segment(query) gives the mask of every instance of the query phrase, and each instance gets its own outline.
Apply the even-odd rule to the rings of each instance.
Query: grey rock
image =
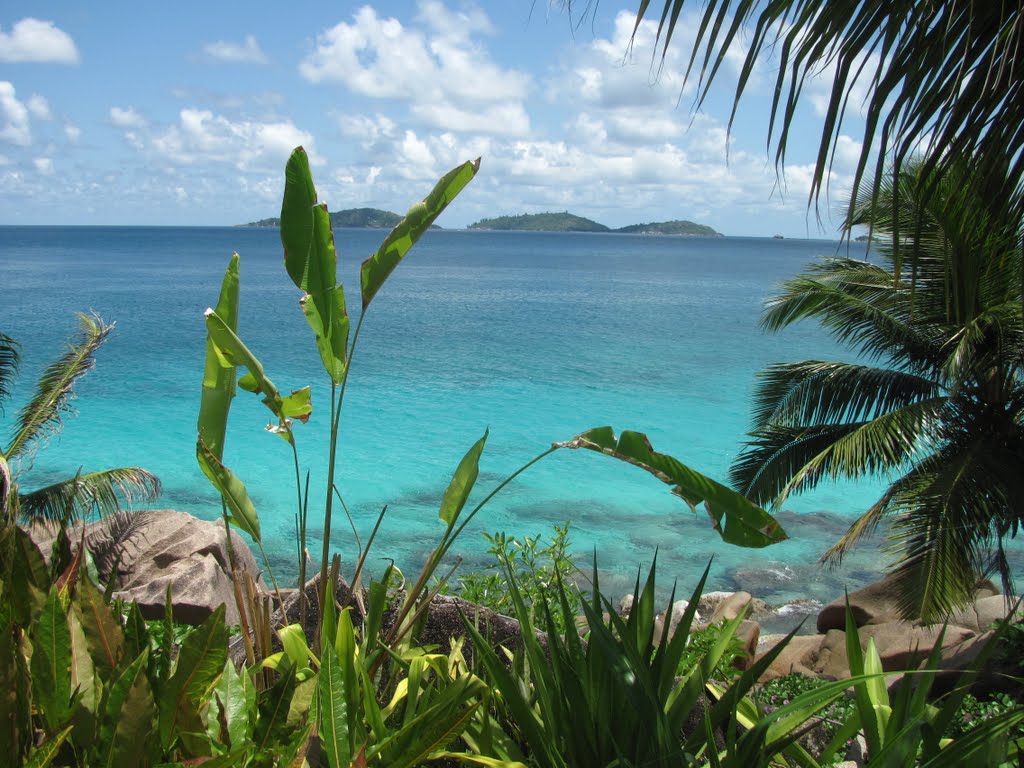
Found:
[[[223,523],[200,520],[187,514],[171,510],[151,510],[112,515],[91,523],[78,523],[69,529],[68,537],[74,550],[83,539],[92,555],[102,584],[114,583],[114,597],[129,602],[137,602],[144,618],[157,619],[163,617],[167,588],[171,590],[172,609],[175,621],[188,624],[200,624],[221,604],[225,604],[227,624],[238,624],[240,619],[236,604]],[[249,548],[238,534],[232,531],[231,541],[237,567],[259,580],[259,569]],[[47,559],[57,536],[57,529],[32,526],[29,531]]]
[[[951,624],[971,629],[978,633],[986,632],[996,622],[1010,617],[1016,603],[1015,599],[997,594],[978,598],[969,606],[953,613],[949,620]],[[1024,616],[1024,608],[1018,606],[1014,616],[1018,619]]]

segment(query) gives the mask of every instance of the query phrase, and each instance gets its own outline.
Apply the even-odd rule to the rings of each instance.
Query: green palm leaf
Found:
[[[79,314],[81,333],[77,341],[69,345],[68,350],[45,370],[38,382],[35,396],[20,412],[14,436],[6,452],[8,459],[21,455],[31,444],[47,435],[59,431],[62,425],[62,416],[71,411],[70,401],[73,397],[73,390],[76,380],[95,366],[94,355],[114,327],[105,323],[97,316]]]
[[[2,401],[10,396],[13,385],[13,380],[16,375],[20,360],[17,342],[0,332],[0,412],[2,412]]]
[[[872,0],[824,5],[816,0],[704,0],[663,0],[657,36],[662,61],[680,23],[694,30],[685,80],[696,83],[695,108],[700,109],[725,65],[740,49],[743,60],[735,87],[730,129],[744,94],[753,86],[755,71],[775,71],[774,96],[768,115],[769,138],[780,174],[785,164],[789,139],[812,80],[828,87],[809,199],[821,199],[839,143],[850,131],[850,121],[865,116],[861,150],[853,185],[857,189],[873,167],[877,176],[887,161],[901,169],[919,152],[923,135],[943,150],[928,157],[927,166],[941,176],[963,157],[972,156],[993,200],[1011,201],[1020,216],[1024,202],[1016,193],[1024,186],[1024,82],[1019,65],[1019,52],[1024,46],[1024,23],[1020,4],[971,2],[956,0],[922,3],[917,0]],[[637,21],[654,11],[649,0],[638,0]],[[681,14],[690,5],[696,10],[696,20]],[[850,100],[867,88],[863,103]],[[569,9],[582,3],[561,0]],[[587,2],[584,13],[597,6]]]
[[[20,515],[27,520],[39,519],[62,521],[68,518],[79,519],[95,514],[101,516],[112,514],[132,504],[136,499],[151,501],[156,499],[160,491],[160,483],[157,477],[142,468],[132,467],[105,470],[84,474],[20,495]]]
[[[939,384],[916,375],[884,368],[837,362],[804,361],[772,365],[758,374],[758,383],[754,397],[754,428],[758,429],[770,423],[803,424],[833,424],[874,418],[886,412],[902,408],[923,400],[936,397],[940,391]]]

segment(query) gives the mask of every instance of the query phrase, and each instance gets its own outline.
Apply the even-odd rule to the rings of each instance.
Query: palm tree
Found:
[[[1024,201],[1017,193],[1024,184],[1024,75],[1019,52],[1024,49],[1024,5],[1020,2],[945,0],[701,0],[696,21],[680,15],[694,0],[638,0],[637,23],[661,5],[658,39],[664,57],[680,22],[692,25],[695,36],[686,76],[697,80],[696,107],[701,107],[728,54],[743,49],[743,62],[736,86],[730,126],[757,65],[771,56],[778,60],[766,62],[775,76],[773,103],[768,118],[778,168],[783,167],[789,133],[811,80],[831,81],[811,192],[813,200],[820,194],[841,135],[850,131],[847,113],[863,109],[866,119],[854,190],[866,175],[880,179],[886,164],[898,169],[922,150],[921,137],[931,137],[933,146],[949,149],[949,154],[934,154],[925,161],[930,169],[947,170],[954,156],[975,156],[979,173],[1003,184],[1002,194]],[[558,0],[562,6],[587,14],[598,5],[588,0]],[[851,102],[855,84],[869,87],[864,103]],[[1010,161],[1009,173],[1001,164]]]
[[[758,375],[751,438],[730,470],[733,483],[757,502],[780,504],[791,493],[808,490],[824,479],[886,475],[892,484],[824,556],[834,561],[885,519],[904,615],[937,618],[970,599],[978,574],[998,572],[1008,592],[1012,589],[1010,568],[1002,544],[1016,533],[1024,515],[1024,331],[1020,203],[991,196],[970,163],[959,163],[937,180],[928,178],[930,164],[921,161],[883,180],[876,197],[867,191],[853,203],[847,226],[872,225],[875,239],[882,238],[879,263],[843,257],[826,258],[783,285],[781,294],[769,301],[762,322],[766,330],[777,331],[799,320],[814,319],[834,338],[856,350],[864,363],[809,361],[773,365]],[[907,246],[916,249],[917,259],[901,263],[898,252]]]
[[[81,334],[62,356],[47,367],[37,383],[35,395],[19,412],[10,442],[0,454],[0,516],[6,525],[18,520],[47,520],[65,522],[94,514],[104,515],[121,509],[122,500],[129,503],[136,497],[151,500],[156,498],[161,487],[158,479],[146,470],[134,467],[79,473],[75,477],[24,493],[18,488],[21,475],[29,466],[40,441],[60,430],[63,415],[69,412],[75,382],[94,366],[94,356],[113,328],[98,317],[80,314]],[[9,397],[20,360],[17,342],[0,332],[0,404]]]

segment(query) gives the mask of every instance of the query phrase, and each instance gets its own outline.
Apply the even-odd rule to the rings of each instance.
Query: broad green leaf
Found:
[[[310,659],[315,659],[306,641],[304,632],[300,624],[292,624],[278,630],[277,633],[285,652],[295,666],[300,680],[304,678],[303,673],[312,673],[310,666]]]
[[[72,731],[73,725],[68,727],[56,734],[35,750],[33,752],[25,763],[23,768],[46,768],[46,766],[50,766],[58,751]]]
[[[44,604],[51,582],[48,569],[41,553],[26,531],[20,527],[11,525],[0,531],[0,546],[3,552],[11,552],[11,561],[9,565],[10,586],[4,591],[4,597],[13,611],[15,620],[24,627],[32,623]]]
[[[556,446],[575,449],[583,448],[605,454],[642,468],[672,487],[672,493],[680,497],[695,511],[702,501],[715,529],[726,543],[747,547],[763,547],[785,540],[787,536],[778,522],[767,512],[733,490],[689,468],[671,456],[654,452],[646,435],[633,431],[623,431],[617,439],[611,427],[601,427],[586,431],[578,437]]]
[[[95,725],[102,693],[102,678],[97,679],[96,669],[88,647],[85,629],[80,619],[77,604],[72,604],[68,616],[71,644],[71,689],[74,693],[72,722],[75,727],[75,736],[73,740],[78,748],[91,747],[95,734]]]
[[[71,689],[71,637],[66,613],[57,590],[52,588],[32,633],[32,650],[31,666],[33,690],[33,699],[38,705],[52,733],[65,724],[70,715]]]
[[[263,366],[218,313],[208,308],[205,313],[208,337],[213,342],[216,352],[227,365],[245,367],[249,373],[239,380],[238,385],[247,391],[265,395],[263,401],[275,416],[283,419],[282,406],[282,398],[276,386],[265,374]]]
[[[477,479],[479,470],[479,461],[488,436],[488,430],[484,435],[471,447],[460,462],[443,496],[440,507],[439,519],[449,526],[453,526],[465,504]]]
[[[311,397],[311,388],[309,386],[293,391],[293,392],[282,400],[282,415],[289,419],[296,419],[302,422],[306,422],[312,412]]]
[[[185,731],[197,733],[202,731],[201,709],[209,698],[221,675],[227,656],[228,631],[224,621],[225,607],[221,604],[205,622],[194,630],[186,637],[179,650],[174,671],[160,695],[159,707],[160,711],[159,721],[160,739],[165,749],[170,747],[179,733]]]
[[[296,286],[304,292],[301,304],[308,323],[313,330],[324,367],[335,384],[342,383],[346,365],[349,322],[343,289],[338,285],[336,276],[337,256],[330,220],[326,205],[318,203],[306,153],[300,146],[292,154],[286,166],[284,195],[281,214],[281,233],[286,270]]]
[[[119,664],[124,650],[124,634],[120,622],[114,614],[102,594],[88,578],[80,580],[75,602],[85,635],[85,640],[94,663],[104,679],[108,678]]]
[[[347,312],[343,286],[339,285],[314,294],[307,294],[302,297],[300,304],[307,322],[315,334],[316,344],[324,366],[333,383],[340,384],[344,378],[346,367],[350,322]]]
[[[348,768],[352,758],[352,737],[349,728],[350,707],[359,705],[349,700],[350,690],[337,654],[332,644],[327,642],[322,649],[322,663],[319,675],[320,710],[320,736],[331,768]]]
[[[100,733],[99,764],[111,768],[148,765],[148,750],[144,747],[152,735],[153,723],[157,717],[156,705],[146,671],[148,663],[148,649],[141,652],[121,673],[114,681],[106,698]]]
[[[297,147],[287,161],[285,172],[285,189],[282,203],[280,232],[284,251],[284,259],[286,270],[297,287],[305,293],[313,293],[334,287],[336,270],[335,256],[333,247],[328,251],[318,251],[317,197],[306,152],[302,147]]]
[[[235,394],[236,384],[236,366],[229,364],[225,366],[226,359],[217,353],[215,342],[208,332],[205,363],[198,420],[198,432],[215,457],[222,460],[230,404]],[[216,311],[217,315],[237,336],[239,304],[239,256],[236,252],[231,258],[223,279]]]
[[[249,683],[247,674],[239,675],[229,658],[224,665],[221,677],[214,691],[219,707],[225,731],[226,745],[234,751],[247,743],[251,736],[252,721],[256,718],[249,716],[255,712],[255,688]]]
[[[480,158],[459,165],[439,180],[432,191],[423,201],[412,206],[403,219],[391,232],[376,252],[364,261],[361,267],[362,306],[364,311],[387,279],[415,243],[429,228],[444,209],[474,177],[480,166]]]
[[[261,542],[261,533],[258,515],[243,482],[213,455],[200,437],[197,443],[197,460],[204,473],[219,492],[230,510],[229,521],[250,535],[257,543]]]

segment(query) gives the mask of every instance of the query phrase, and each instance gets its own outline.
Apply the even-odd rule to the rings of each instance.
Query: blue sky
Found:
[[[654,26],[643,24],[630,56],[626,56],[636,0],[602,0],[593,16],[577,28],[563,12],[541,0],[464,3],[452,0],[358,3],[290,2],[286,8],[239,2],[133,4],[113,0],[106,2],[5,3],[0,15],[0,224],[231,225],[278,214],[285,159],[301,143],[311,155],[318,192],[332,210],[368,206],[401,212],[427,192],[436,178],[462,161],[482,155],[481,173],[438,223],[457,228],[489,215],[566,210],[614,226],[671,219],[692,219],[732,235],[835,236],[835,215],[821,227],[807,208],[808,183],[817,142],[825,81],[811,84],[793,136],[782,184],[766,148],[768,98],[775,78],[770,60],[756,73],[730,138],[725,131],[740,48],[730,52],[725,74],[701,112],[692,112],[692,86],[683,87],[682,71],[695,25],[685,16],[660,76],[651,71]],[[860,145],[856,118],[840,142],[830,186],[833,210],[843,199]]]

